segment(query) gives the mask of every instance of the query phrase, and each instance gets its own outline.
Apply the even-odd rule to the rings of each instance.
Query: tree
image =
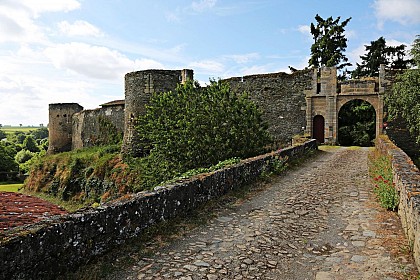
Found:
[[[40,128],[38,129],[37,129],[31,133],[33,137],[35,140],[48,138],[49,134],[48,129],[46,128]]]
[[[386,93],[385,98],[390,120],[391,120],[401,117],[405,120],[411,135],[415,137],[416,142],[420,144],[420,69],[411,69],[406,71],[402,74],[397,76],[396,82],[392,85],[392,90]]]
[[[144,115],[139,118],[139,124],[137,128],[141,139],[141,146],[151,154],[145,159],[147,165],[143,171],[143,176],[156,177],[161,178],[156,183],[191,169],[206,167],[216,164],[220,161],[235,157],[247,158],[265,151],[265,146],[270,143],[271,139],[267,131],[267,126],[262,119],[262,113],[246,94],[237,95],[231,91],[228,85],[220,81],[212,81],[208,87],[202,88],[190,81],[183,85],[179,85],[174,92],[158,93],[153,95]],[[156,174],[156,170],[160,170],[160,174]]]
[[[31,152],[40,152],[39,147],[38,147],[36,142],[32,136],[33,135],[27,135],[23,143],[23,148]]]
[[[20,164],[24,163],[31,159],[34,155],[34,153],[27,150],[22,150],[18,152],[15,157],[15,161]]]
[[[331,67],[335,66],[339,69],[342,69],[347,66],[351,66],[351,63],[348,63],[348,58],[343,54],[347,47],[347,40],[344,35],[345,27],[352,18],[349,18],[340,23],[340,16],[335,20],[331,17],[324,19],[317,14],[315,17],[316,25],[311,22],[311,33],[313,36],[314,42],[311,47],[311,57],[309,61],[309,66],[320,67],[324,66]]]
[[[416,68],[420,68],[420,35],[417,35],[416,38],[413,43],[412,48],[410,51],[411,56],[412,56],[414,64],[418,67]]]
[[[356,67],[352,74],[352,78],[371,77],[377,77],[379,74],[379,69],[381,64],[382,64],[393,69],[407,69],[412,61],[405,59],[405,50],[406,46],[402,44],[398,46],[386,46],[386,40],[382,37],[381,37],[375,41],[371,41],[371,45],[365,45],[366,54],[361,56],[360,57],[362,61],[361,64],[356,63]]]
[[[18,166],[14,159],[6,148],[1,142],[0,144],[0,172],[8,172],[17,170]]]
[[[0,140],[6,138],[7,136],[7,135],[4,131],[0,130]]]
[[[375,136],[375,111],[372,105],[366,101],[358,99],[346,103],[340,110],[338,121],[339,128],[338,139],[339,144],[345,146],[355,145],[360,146],[371,146]]]

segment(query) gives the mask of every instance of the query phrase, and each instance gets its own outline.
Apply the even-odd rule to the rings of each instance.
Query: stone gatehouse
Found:
[[[270,132],[278,144],[289,144],[292,137],[297,134],[307,133],[322,143],[336,143],[338,138],[338,115],[342,106],[352,100],[359,99],[367,101],[374,107],[376,114],[376,135],[381,133],[383,122],[383,95],[392,82],[393,71],[386,71],[382,65],[379,78],[352,80],[341,82],[337,81],[337,71],[335,67],[316,69],[306,69],[289,74],[280,72],[276,73],[252,75],[224,79],[234,92],[247,92],[252,100],[257,103],[263,112],[263,116],[269,127]],[[102,104],[100,109],[85,110],[77,103],[49,104],[49,153],[57,153],[101,144],[110,130],[120,134],[123,139],[122,151],[127,154],[137,155],[140,151],[136,141],[137,137],[135,126],[136,119],[145,112],[145,106],[154,92],[163,92],[174,90],[178,84],[193,78],[193,70],[186,69],[182,70],[149,70],[132,72],[125,75],[125,100],[119,100]]]

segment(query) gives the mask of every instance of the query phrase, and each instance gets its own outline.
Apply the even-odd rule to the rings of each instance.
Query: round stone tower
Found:
[[[72,125],[73,127],[72,119],[72,115],[83,110],[83,107],[76,103],[57,103],[55,104],[49,104],[49,142],[48,153],[53,154],[61,152],[70,151],[72,146]]]
[[[193,79],[193,70],[186,69],[184,70],[149,70],[132,72],[125,75],[125,118],[124,137],[122,149],[122,153],[126,155],[139,156],[143,154],[143,150],[138,141],[139,137],[135,128],[137,124],[137,118],[145,113],[145,105],[149,102],[150,98],[154,92],[166,92],[174,90],[178,84]]]

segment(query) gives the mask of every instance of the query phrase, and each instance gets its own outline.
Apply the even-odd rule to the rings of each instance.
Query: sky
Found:
[[[420,0],[360,0],[354,1],[318,0],[110,0],[0,0],[0,125],[48,125],[48,103],[78,103],[86,109],[93,109],[106,102],[124,98],[124,75],[129,72],[150,69],[194,69],[194,78],[204,85],[211,78],[224,78],[275,72],[289,72],[288,65],[301,70],[307,66],[313,41],[309,27],[317,13],[324,19],[329,17],[345,19],[352,17],[346,28],[347,48],[345,54],[353,64],[360,61],[360,55],[364,54],[365,46],[383,36],[389,45],[405,44],[409,47],[420,32]]]

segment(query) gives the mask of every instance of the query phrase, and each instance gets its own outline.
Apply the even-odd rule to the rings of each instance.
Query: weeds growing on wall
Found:
[[[382,207],[383,207],[389,210],[396,211],[399,203],[399,196],[397,191],[393,183],[393,179],[391,161],[389,157],[380,153],[378,150],[375,150],[369,154],[369,172],[373,182],[374,186],[374,191]]]
[[[130,172],[130,168],[127,164],[123,163],[119,154],[120,150],[120,145],[112,145],[110,146],[95,147],[46,156],[40,159],[32,165],[29,177],[25,182],[24,189],[28,192],[38,192],[58,198],[64,201],[74,201],[82,204],[89,205],[95,202],[102,202],[130,191],[136,183],[137,177]]]
[[[153,189],[155,186],[191,177],[197,174],[211,172],[239,162],[240,158],[234,158],[222,161],[207,168],[198,168],[179,174],[170,170],[163,160],[160,164],[159,169],[147,168],[146,164],[152,164],[146,158],[132,159],[127,162],[123,162],[119,153],[120,145],[110,145],[112,146],[95,147],[52,155],[45,156],[33,164],[30,174],[24,185],[25,192],[39,196],[50,201],[55,204],[59,204],[68,210],[73,211],[84,206],[96,205],[122,196],[126,194]],[[157,173],[166,170],[165,177]],[[155,172],[146,173],[151,170]],[[159,163],[154,162],[154,166]]]

